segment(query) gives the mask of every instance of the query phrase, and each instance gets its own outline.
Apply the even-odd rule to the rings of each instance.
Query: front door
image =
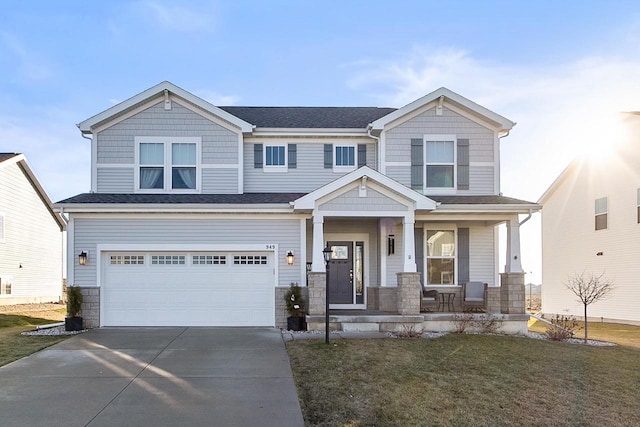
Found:
[[[327,243],[332,250],[331,257],[329,264],[329,300],[330,304],[354,304],[353,271],[353,242],[345,241],[331,241]]]

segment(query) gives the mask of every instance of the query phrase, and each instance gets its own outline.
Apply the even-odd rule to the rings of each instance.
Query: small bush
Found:
[[[395,332],[395,335],[400,338],[418,338],[422,337],[422,332],[416,329],[415,325],[409,324],[406,324],[402,325],[402,329],[399,331]]]
[[[493,334],[497,333],[502,326],[504,322],[504,316],[497,316],[489,313],[476,317],[473,323],[482,333],[489,334]]]
[[[83,300],[83,296],[79,287],[73,286],[71,287],[67,287],[67,313],[68,317],[76,317],[80,313]]]
[[[550,320],[551,325],[549,325],[545,331],[545,335],[551,340],[560,341],[572,338],[580,328],[578,324],[573,316],[562,316],[558,314]]]
[[[460,334],[464,333],[468,327],[472,326],[474,322],[474,315],[470,313],[463,313],[459,314],[455,314],[453,322],[455,327],[454,332]]]
[[[305,310],[306,306],[305,301],[302,297],[301,291],[301,287],[296,283],[291,283],[290,287],[285,294],[284,298],[286,305],[286,309],[290,317],[303,317],[305,314]]]

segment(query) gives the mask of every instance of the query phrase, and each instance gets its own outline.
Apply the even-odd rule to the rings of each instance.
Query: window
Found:
[[[355,167],[355,146],[335,146],[335,167]]]
[[[184,265],[186,262],[186,257],[183,255],[153,255],[151,258],[151,264],[156,265]]]
[[[454,188],[455,164],[455,138],[449,137],[439,137],[436,139],[432,137],[428,137],[425,141],[425,146],[426,188]]]
[[[640,187],[637,191],[637,222],[640,223]],[[1,236],[0,238],[1,240]]]
[[[144,255],[111,255],[110,258],[110,265],[144,265]]]
[[[595,231],[600,230],[607,229],[608,224],[607,223],[607,197],[603,197],[595,200]]]
[[[265,166],[286,166],[285,159],[285,146],[265,146]]]
[[[191,262],[195,265],[222,265],[226,264],[226,256],[222,255],[194,255]]]
[[[234,265],[267,265],[267,256],[265,255],[260,256],[256,255],[239,255],[241,256],[236,255],[234,258]]]
[[[13,279],[12,276],[4,275],[5,276],[0,276],[0,295],[11,295],[12,291],[12,283]]]
[[[137,190],[197,190],[197,170],[198,148],[199,138],[169,138],[139,137],[135,139],[138,143],[138,163],[139,164]]]
[[[455,282],[455,268],[456,248],[455,244],[456,238],[454,230],[426,230],[426,249],[427,259],[426,272],[427,284],[432,285],[453,285]]]

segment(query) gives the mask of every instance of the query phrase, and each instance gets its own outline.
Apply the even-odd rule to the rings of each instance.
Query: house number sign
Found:
[[[266,244],[266,250],[274,250],[276,249],[276,245],[274,244]]]

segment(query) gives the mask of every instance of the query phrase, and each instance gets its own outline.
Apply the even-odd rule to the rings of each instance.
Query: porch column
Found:
[[[323,224],[324,218],[322,214],[318,214],[314,209],[313,216],[313,231],[312,264],[312,272],[320,272],[324,273],[326,270],[323,254],[324,244],[324,237]]]
[[[415,224],[414,213],[412,212],[404,216],[403,221],[403,247],[404,245],[403,254],[404,259],[403,268],[403,272],[417,272],[417,269],[415,259],[415,233],[414,228]]]
[[[507,247],[506,256],[505,273],[522,273],[523,271],[521,264],[520,247],[520,235],[519,230],[520,226],[518,217],[517,215],[507,220]]]

